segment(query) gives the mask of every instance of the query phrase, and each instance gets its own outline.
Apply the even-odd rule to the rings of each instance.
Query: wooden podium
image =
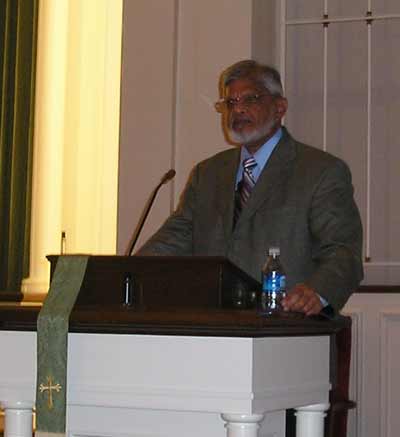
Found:
[[[257,295],[259,284],[223,258],[115,257],[93,256],[89,260],[83,284],[70,319],[68,341],[67,434],[72,435],[99,436],[191,436],[228,437],[285,436],[285,409],[297,408],[297,437],[323,437],[323,417],[329,407],[330,373],[330,338],[350,323],[348,319],[305,318],[298,314],[287,314],[280,317],[264,317],[257,311]],[[31,434],[32,412],[35,401],[36,373],[36,323],[39,307],[16,307],[0,304],[0,342],[3,353],[0,362],[0,402],[5,410],[6,420],[5,437],[27,437]],[[58,257],[49,257],[53,272]]]

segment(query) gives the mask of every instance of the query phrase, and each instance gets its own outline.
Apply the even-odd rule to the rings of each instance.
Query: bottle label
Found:
[[[263,292],[261,296],[261,311],[265,314],[272,314],[282,309],[281,304],[282,299],[285,297],[286,285],[286,276],[276,271],[274,271],[264,276],[263,281]]]
[[[275,271],[274,271],[263,277],[263,291],[269,293],[277,293],[284,292],[286,288],[286,276]]]

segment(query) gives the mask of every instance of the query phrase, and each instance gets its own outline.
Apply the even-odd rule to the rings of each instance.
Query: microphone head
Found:
[[[176,171],[174,169],[170,169],[170,170],[166,172],[164,176],[163,176],[161,180],[161,184],[165,184],[166,183],[172,179],[173,179],[176,174]]]

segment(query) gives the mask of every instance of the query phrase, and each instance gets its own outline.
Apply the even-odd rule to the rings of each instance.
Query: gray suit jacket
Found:
[[[286,271],[288,290],[297,283],[303,282],[312,287],[338,311],[344,305],[351,293],[358,285],[363,276],[361,256],[362,230],[359,213],[354,201],[350,170],[344,162],[329,154],[295,141],[284,128],[283,135],[262,172],[246,206],[233,229],[235,179],[240,155],[239,148],[229,149],[198,164],[193,170],[176,210],[153,237],[138,251],[137,255],[203,255],[226,256],[235,264],[257,280],[261,279],[261,269],[266,259],[268,248],[274,246],[280,247],[282,262]]]

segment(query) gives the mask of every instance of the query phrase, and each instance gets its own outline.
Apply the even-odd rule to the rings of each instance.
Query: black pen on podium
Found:
[[[138,223],[132,235],[126,250],[125,253],[126,256],[130,256],[132,253],[136,243],[138,239],[144,224],[158,192],[162,185],[166,184],[168,182],[173,179],[176,173],[175,169],[169,169],[163,176],[158,184],[152,192],[149,198],[141,215]]]

